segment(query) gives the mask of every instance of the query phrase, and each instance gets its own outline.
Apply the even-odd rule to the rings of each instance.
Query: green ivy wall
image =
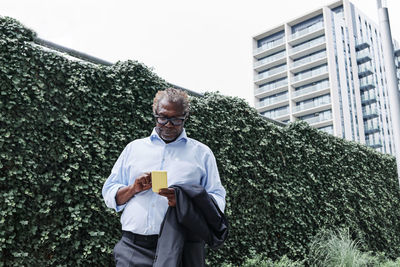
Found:
[[[166,88],[167,83],[142,64],[132,61],[120,62],[108,67],[71,60],[34,44],[35,33],[11,18],[0,17],[0,213],[0,265],[9,266],[108,266],[113,265],[112,249],[120,236],[119,215],[104,206],[101,194],[101,188],[120,152],[131,140],[149,135],[154,124],[151,111],[152,99],[157,90]],[[227,190],[227,213],[231,226],[229,239],[221,250],[208,251],[207,260],[211,266],[219,266],[222,262],[240,264],[244,255],[255,253],[276,259],[286,254],[293,259],[300,259],[306,254],[310,240],[320,228],[348,227],[355,237],[365,240],[364,249],[383,252],[392,257],[400,257],[400,195],[394,158],[361,145],[334,137],[311,128],[306,123],[295,123],[283,128],[274,125],[263,119],[241,99],[214,94],[207,94],[201,98],[192,97],[192,112],[186,126],[189,136],[207,144],[216,156],[222,180]]]

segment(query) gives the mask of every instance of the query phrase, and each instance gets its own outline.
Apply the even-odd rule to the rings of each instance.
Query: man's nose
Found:
[[[166,125],[165,123],[165,126],[170,127],[174,127],[174,126],[171,121],[168,121]]]

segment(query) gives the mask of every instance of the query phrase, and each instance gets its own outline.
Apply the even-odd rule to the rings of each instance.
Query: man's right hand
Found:
[[[133,185],[131,185],[133,189],[134,194],[150,189],[152,187],[151,176],[151,172],[147,172],[143,174],[135,179],[135,181]]]
[[[152,187],[151,178],[151,172],[148,172],[144,173],[135,179],[134,184],[124,187],[121,188],[117,191],[116,198],[117,205],[122,205],[124,204],[136,194],[149,189]]]

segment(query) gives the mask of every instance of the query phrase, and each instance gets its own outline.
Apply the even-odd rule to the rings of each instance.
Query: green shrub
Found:
[[[336,231],[330,230],[321,230],[313,239],[310,245],[310,251],[307,257],[309,267],[310,266],[314,266],[335,267],[339,266],[354,267],[399,266],[400,258],[395,262],[387,259],[384,253],[375,253],[362,251],[362,241],[358,240],[353,240],[348,229],[340,229]]]
[[[133,61],[119,62],[109,67],[66,59],[58,53],[46,50],[32,43],[35,33],[26,29],[13,19],[0,17],[0,183],[1,193],[0,212],[0,261],[8,266],[66,265],[112,265],[112,248],[120,237],[119,215],[106,208],[101,197],[101,188],[115,161],[125,145],[134,139],[148,136],[154,124],[151,111],[151,103],[156,91],[167,87],[167,83],[142,64]],[[214,267],[226,262],[239,266],[250,251],[276,261],[285,255],[294,260],[301,259],[307,254],[310,241],[320,228],[334,228],[347,227],[358,238],[365,241],[365,249],[384,253],[393,259],[400,254],[399,189],[394,158],[358,144],[340,139],[318,131],[303,123],[295,123],[283,128],[273,125],[262,118],[241,99],[211,93],[202,98],[192,97],[192,112],[186,127],[188,135],[208,145],[215,154],[223,183],[227,190],[227,214],[231,227],[229,239],[221,250],[208,252],[207,261]]]
[[[244,267],[302,267],[305,265],[301,262],[297,261],[295,262],[289,259],[286,255],[282,257],[279,261],[274,262],[270,259],[264,259],[259,255],[254,255],[251,257],[245,257],[244,263],[239,266]],[[231,263],[226,264],[226,263],[221,266],[224,267],[236,267],[238,266]]]
[[[396,261],[388,260],[384,253],[380,253],[364,252],[360,250],[362,242],[352,240],[348,230],[341,229],[336,231],[330,230],[320,230],[316,236],[311,241],[309,254],[305,256],[303,261],[291,261],[285,254],[281,259],[274,262],[270,259],[263,258],[261,255],[251,251],[249,256],[244,256],[243,263],[239,266],[246,267],[292,267],[313,266],[318,267],[322,266],[327,267],[396,267],[400,266],[400,257]],[[236,267],[237,265],[230,263],[224,263],[221,267]]]
[[[396,258],[398,259],[394,261],[388,260],[386,261],[381,263],[379,266],[380,267],[399,267],[400,265],[400,258]]]
[[[329,231],[318,234],[311,244],[309,257],[311,266],[324,266],[328,267],[347,266],[352,266],[357,267],[362,266],[366,266],[370,263],[372,258],[369,253],[364,253],[359,250],[359,242],[351,240],[351,238],[348,231],[342,230],[337,232]]]

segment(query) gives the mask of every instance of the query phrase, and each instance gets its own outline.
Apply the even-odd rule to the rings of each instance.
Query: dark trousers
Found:
[[[151,267],[153,263],[155,257],[157,245],[158,235],[149,235],[151,236],[140,235],[125,231],[123,231],[122,237],[120,241],[115,245],[114,250],[114,254],[115,262],[117,267]]]

